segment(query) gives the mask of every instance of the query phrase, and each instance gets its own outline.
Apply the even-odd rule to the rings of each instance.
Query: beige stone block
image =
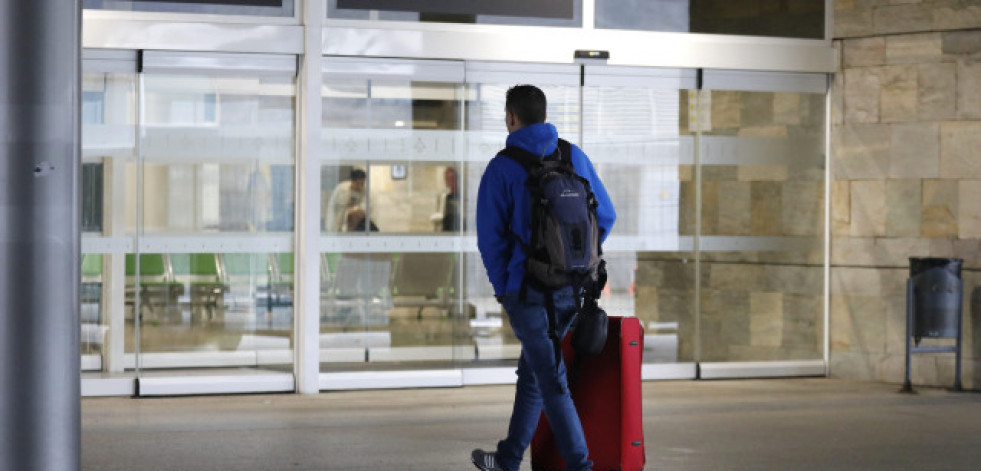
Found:
[[[765,265],[764,274],[764,291],[771,292],[780,292],[786,294],[821,295],[824,291],[824,271],[822,266],[778,265]]]
[[[719,217],[719,182],[715,181],[705,181],[701,186],[702,205],[701,212],[701,229],[703,235],[719,235],[718,225]]]
[[[774,124],[781,125],[797,125],[801,124],[801,115],[802,111],[801,104],[801,95],[797,93],[774,93],[773,100],[773,108],[774,106],[773,116]]]
[[[981,122],[942,122],[940,126],[940,178],[961,179],[981,178],[981,160],[978,156],[981,148]]]
[[[958,236],[962,239],[966,239],[981,238],[981,180],[963,180],[958,183],[958,198],[959,202],[958,221]]]
[[[842,60],[844,68],[848,68],[874,66],[884,65],[886,62],[887,42],[885,37],[870,37],[866,38],[844,40],[842,47]]]
[[[868,8],[861,9],[856,8],[836,11],[833,24],[833,36],[836,38],[863,37],[871,35],[873,31],[873,19],[872,10]]]
[[[882,297],[833,295],[831,299],[830,312],[830,339],[832,346],[832,351],[859,353],[871,355],[880,355],[886,352],[886,306]]]
[[[801,181],[788,181],[783,186],[783,229],[785,234],[796,236],[816,236],[823,233],[824,187],[823,182]]]
[[[856,0],[833,0],[833,7],[836,14],[849,10],[852,10],[856,8]]]
[[[855,296],[876,297],[881,295],[882,291],[882,286],[880,270],[873,267],[832,267],[830,277],[830,288],[831,294],[837,294],[851,296]]]
[[[888,177],[893,178],[936,178],[939,174],[939,160],[940,150],[939,125],[935,123],[917,123],[913,124],[896,124],[891,126],[891,146]]]
[[[774,94],[766,93],[760,93],[740,92],[740,122],[743,127],[758,127],[769,126],[774,123]]]
[[[901,304],[905,305],[906,286],[909,273],[908,264],[895,268],[882,268],[880,271],[880,277],[882,288],[881,296],[887,299],[896,298]],[[917,254],[909,254],[914,257]]]
[[[831,123],[832,127],[838,127],[844,124],[844,74],[840,65],[836,67],[837,73],[833,74],[833,86],[831,92],[830,108],[831,118]],[[834,41],[836,55],[840,57],[841,41]]]
[[[876,376],[877,369],[873,360],[867,355],[860,353],[853,353],[849,351],[833,351],[829,358],[829,377],[839,379],[854,381],[877,381]]]
[[[888,36],[885,40],[885,59],[888,64],[908,64],[931,63],[939,62],[943,58],[942,47],[942,33],[924,33],[919,34]]]
[[[895,122],[912,121],[917,118],[918,92],[917,73],[919,67],[912,65],[882,67],[880,106],[880,121],[885,122]]]
[[[832,149],[834,161],[832,167],[836,179],[843,180],[868,179],[879,179],[888,174],[892,138],[891,127],[887,125],[875,124],[860,124],[856,125],[846,125],[836,130],[835,143]]]
[[[718,182],[719,200],[719,216],[718,229],[720,234],[731,235],[749,235],[751,227],[751,186],[749,182],[735,181],[731,182]]]
[[[874,262],[874,266],[881,266],[904,267],[908,265],[908,257],[913,256],[920,256],[920,254],[929,254],[931,249],[930,239],[914,238],[881,238],[876,240],[873,254]]]
[[[830,262],[833,266],[838,265],[861,266],[870,266],[874,265],[874,259],[875,239],[871,238],[845,237],[834,237],[831,241],[831,258]]]
[[[877,123],[880,119],[880,95],[882,87],[879,68],[844,69],[844,120],[845,124],[868,123]]]
[[[906,299],[904,294],[899,296],[893,296],[885,297],[886,309],[886,352],[892,354],[904,354],[906,345]],[[903,293],[905,293],[905,278],[902,279]]]
[[[928,252],[931,256],[940,257],[945,257],[947,258],[954,257],[954,245],[955,239],[947,238],[934,238],[930,239],[926,239],[929,245]]]
[[[943,33],[942,38],[942,51],[948,57],[968,55],[973,55],[981,52],[981,30],[973,28],[972,29],[961,31],[954,31]]]
[[[767,346],[776,347],[781,345],[783,330],[783,295],[779,293],[752,292],[750,296],[750,344],[754,346]]]
[[[958,188],[954,182],[946,180],[924,180],[922,186],[921,234],[924,237],[956,237],[958,233],[957,215],[958,211]]]
[[[953,63],[931,63],[918,65],[918,112],[920,120],[945,120],[954,118],[956,114],[956,99],[957,95],[956,80],[957,65]]]
[[[819,354],[823,345],[824,319],[823,308],[823,296],[795,295],[783,295],[783,341],[782,345],[785,349],[803,353]]]
[[[964,119],[976,119],[981,118],[981,62],[970,60],[959,60],[957,63],[957,117]]]
[[[958,239],[952,241],[953,251],[953,257],[964,259],[964,267],[977,267],[981,266],[981,240],[975,239],[964,240]],[[965,279],[965,287],[967,283]],[[980,313],[981,311],[974,311]]]
[[[921,180],[889,180],[886,187],[887,197],[887,208],[886,235],[892,237],[916,237],[920,235],[921,217]]]
[[[931,7],[923,4],[912,4],[910,5],[885,5],[874,8],[872,14],[873,30],[876,35],[931,31],[933,24],[933,16]]]
[[[833,181],[831,184],[831,212],[832,236],[848,235],[850,231],[850,182],[846,181]]]
[[[741,126],[740,117],[740,99],[739,92],[725,91],[717,91],[713,90],[711,93],[711,99],[712,125],[714,129],[727,129],[738,128]]]
[[[946,5],[939,7],[934,10],[933,29],[940,30],[977,29],[981,24],[981,5],[978,5],[976,1],[959,1],[955,2],[950,2]]]
[[[678,165],[678,175],[679,181],[686,182],[693,181],[694,167],[693,165]]]
[[[763,181],[772,181],[779,182],[788,180],[788,167],[781,165],[744,165],[738,167],[737,179],[742,182]]]
[[[842,295],[837,295],[831,294],[829,304],[829,324],[830,328],[829,335],[830,346],[832,352],[847,352],[851,350],[851,334],[852,332],[850,318],[851,314],[847,302],[849,297]]]
[[[741,128],[737,134],[738,137],[755,138],[764,138],[777,139],[786,138],[788,134],[788,130],[786,125],[758,125],[754,126]]]
[[[719,290],[744,291],[761,291],[763,287],[764,266],[758,265],[730,264],[713,264],[707,267],[710,273],[709,278],[709,288]]]
[[[751,234],[756,235],[780,235],[784,232],[782,218],[783,211],[782,190],[782,183],[776,182],[751,182],[751,197],[752,201],[751,212]]]
[[[852,181],[851,190],[850,210],[851,230],[850,236],[884,236],[886,231],[886,202],[885,181]]]

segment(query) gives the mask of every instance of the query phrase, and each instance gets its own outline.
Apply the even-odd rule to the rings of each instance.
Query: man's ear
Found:
[[[513,113],[509,111],[506,111],[506,125],[509,127],[513,127],[515,124],[515,117]]]

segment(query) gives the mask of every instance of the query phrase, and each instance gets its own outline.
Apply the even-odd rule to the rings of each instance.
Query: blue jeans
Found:
[[[525,299],[519,299],[518,293],[509,293],[504,296],[502,303],[507,312],[513,331],[521,343],[522,348],[517,372],[518,376],[514,405],[507,438],[498,443],[497,458],[505,471],[517,471],[535,432],[543,409],[550,423],[558,448],[570,471],[589,471],[593,463],[588,458],[588,452],[581,424],[568,389],[565,364],[560,358],[557,368],[553,343],[548,334],[549,328],[544,295],[528,287]],[[560,339],[564,336],[576,314],[576,306],[571,288],[566,287],[553,292],[557,331]]]

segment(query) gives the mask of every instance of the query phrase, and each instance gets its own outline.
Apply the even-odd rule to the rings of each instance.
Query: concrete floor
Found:
[[[106,398],[83,400],[83,470],[472,470],[468,454],[473,447],[491,447],[506,428],[513,386],[490,386],[465,388],[325,393],[314,396],[286,395],[255,395],[150,399]],[[645,434],[647,442],[647,470],[793,470],[797,471],[890,470],[981,470],[981,394],[921,389],[917,395],[898,394],[896,386],[823,379],[763,380],[650,382],[644,385]]]

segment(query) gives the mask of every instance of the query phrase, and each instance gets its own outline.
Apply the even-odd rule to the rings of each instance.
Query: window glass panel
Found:
[[[241,368],[288,372],[292,370],[293,300],[294,139],[295,89],[293,79],[247,76],[171,75],[164,73],[146,73],[144,79],[142,160],[133,172],[138,183],[133,197],[142,203],[138,213],[130,214],[139,229],[139,268],[132,270],[139,286],[139,366],[143,375],[179,368]]]
[[[675,32],[680,32],[816,39],[823,39],[825,30],[825,0],[707,0],[693,1],[685,0],[596,0],[596,28]]]
[[[350,369],[389,369],[407,365],[415,367],[444,367],[475,358],[461,286],[461,258],[458,239],[468,222],[461,196],[465,194],[463,129],[463,88],[457,83],[413,80],[413,73],[431,74],[449,67],[451,75],[462,76],[462,64],[447,62],[428,70],[426,62],[401,61],[402,68],[379,68],[390,73],[384,79],[359,76],[356,70],[339,61],[325,74],[321,179],[323,247],[321,258],[321,358],[323,371]]]
[[[608,289],[600,303],[612,315],[637,316],[645,328],[644,362],[649,363],[691,362],[694,357],[695,307],[695,256],[691,251],[693,231],[686,231],[682,195],[693,157],[692,139],[683,126],[682,112],[687,106],[687,90],[654,88],[655,79],[638,75],[633,86],[587,86],[583,91],[583,122],[584,148],[602,179],[617,212],[617,222],[604,247],[609,274]]]
[[[701,345],[703,361],[751,361],[819,359],[823,357],[823,320],[825,145],[825,98],[823,94],[714,91],[703,91],[697,99],[710,101],[710,128],[704,129],[699,152],[704,166],[701,173],[702,210],[701,215]]]
[[[183,13],[270,16],[293,16],[295,0],[205,0],[201,1],[181,0],[83,0],[83,9],[94,9]]]
[[[83,238],[82,247],[80,299],[81,325],[81,363],[84,379],[130,374],[124,370],[132,369],[135,344],[129,293],[135,293],[135,284],[127,285],[123,252],[132,248],[135,225],[126,226],[126,214],[136,210],[135,199],[128,199],[132,182],[127,180],[127,167],[136,165],[136,73],[106,73],[87,70],[82,79],[82,179],[81,211]]]
[[[565,0],[559,2],[562,6],[571,5],[572,11],[572,18],[561,17],[559,13],[550,13],[533,16],[520,13],[529,9],[527,5],[517,8],[514,14],[506,16],[499,12],[503,6],[491,3],[469,2],[479,8],[481,12],[462,12],[455,5],[452,11],[419,11],[422,7],[414,8],[410,6],[398,11],[384,8],[386,3],[391,4],[393,2],[363,1],[355,2],[359,5],[374,3],[381,5],[378,9],[340,8],[337,0],[328,0],[327,16],[332,19],[353,19],[366,20],[371,19],[395,21],[454,23],[498,24],[540,26],[577,27],[582,26],[582,0]],[[537,1],[547,8],[549,3],[555,5],[555,2]],[[415,5],[425,5],[425,2],[416,2]]]

